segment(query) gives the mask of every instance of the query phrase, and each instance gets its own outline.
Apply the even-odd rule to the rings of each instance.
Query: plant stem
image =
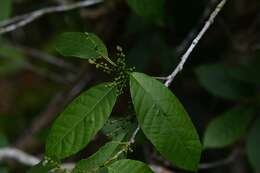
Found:
[[[117,65],[108,57],[104,57],[105,61],[106,60],[112,65],[116,67]]]

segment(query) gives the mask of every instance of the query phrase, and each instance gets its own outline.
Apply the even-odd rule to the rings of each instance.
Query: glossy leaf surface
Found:
[[[177,166],[189,170],[196,170],[200,159],[201,149],[201,144],[197,133],[189,116],[180,102],[172,93],[168,88],[158,81],[142,73],[132,73],[130,79],[131,95],[136,112],[138,121],[144,133],[162,155],[167,159]]]
[[[46,146],[46,150],[47,156],[56,158],[57,159],[62,159],[76,153],[85,147],[96,134],[103,126],[111,113],[117,97],[116,87],[108,87],[107,84],[101,84],[84,92],[73,101],[61,114],[57,119],[54,124],[48,137]]]
[[[102,41],[94,34],[90,33],[70,32],[69,32],[61,34],[59,37],[56,42],[56,48],[58,52],[64,56],[69,56],[81,58],[86,59],[93,58],[97,58],[108,57],[108,53],[106,47]]]
[[[122,159],[124,160],[120,160],[114,163],[108,167],[108,172],[111,173],[154,173],[147,165],[139,161],[132,160],[126,159]]]

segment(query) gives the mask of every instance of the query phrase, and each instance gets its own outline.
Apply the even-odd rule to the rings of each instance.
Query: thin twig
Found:
[[[29,166],[33,166],[37,164],[41,161],[42,158],[38,158],[23,151],[19,149],[15,148],[5,147],[7,148],[0,148],[0,161],[9,160],[13,160],[25,165]],[[239,156],[240,152],[239,150],[234,150],[228,157],[218,161],[208,163],[204,163],[200,164],[198,168],[201,170],[207,169],[211,169],[226,165],[227,165],[235,161],[235,159]],[[62,164],[62,168],[72,169],[75,165],[74,163],[64,163],[66,164]],[[157,171],[158,173],[160,172],[158,168]]]
[[[138,133],[140,129],[140,127],[138,126],[133,133],[131,137],[127,143],[127,147],[124,147],[120,150],[109,160],[107,161],[110,162],[116,159],[122,154],[123,154],[123,153],[128,151],[128,146],[130,146],[135,143],[135,140],[136,136]]]
[[[26,25],[43,16],[47,14],[55,13],[59,12],[63,12],[85,7],[97,4],[103,2],[103,0],[86,0],[78,2],[77,2],[70,4],[65,4],[57,6],[44,8],[42,9],[31,12],[30,13],[19,16],[17,16],[9,20],[0,23],[0,34],[2,34],[10,32]]]
[[[14,148],[7,147],[5,148],[0,148],[0,161],[9,160],[13,160],[25,165],[29,166],[33,166],[39,163],[42,159],[26,153],[21,150]],[[61,165],[61,168],[68,170],[72,170],[75,166],[75,163],[65,163]],[[162,169],[164,171],[166,170],[161,167],[156,165],[150,165],[151,168],[157,173],[162,173]],[[168,171],[167,173],[173,173],[169,171]]]
[[[21,150],[16,148],[7,147],[5,148],[0,148],[0,161],[7,160],[13,160],[25,165],[29,166],[33,166],[41,162],[41,158],[39,158],[24,152],[24,151]],[[65,163],[61,165],[61,167],[67,169],[71,170],[75,165],[74,163]]]
[[[213,12],[211,14],[209,18],[206,22],[203,28],[202,29],[192,42],[190,46],[181,58],[181,61],[172,73],[168,77],[168,79],[164,85],[168,87],[172,82],[177,74],[181,71],[182,71],[184,65],[187,60],[192,52],[206,32],[214,22],[214,21],[216,17],[222,9],[226,2],[226,0],[222,0],[217,6]]]
[[[194,26],[182,42],[175,48],[177,56],[179,56],[187,49],[189,45],[192,41],[196,35],[200,28],[201,24],[203,24],[206,19],[207,21],[208,16],[211,14],[212,10],[219,2],[219,0],[211,0],[208,4],[199,20],[198,24]]]
[[[7,147],[8,148],[1,148],[0,151],[0,161],[2,161],[6,159],[12,159],[17,161],[25,165],[32,166],[37,164],[41,161],[39,159],[34,156],[32,156],[26,153],[21,150],[15,148],[11,148]]]

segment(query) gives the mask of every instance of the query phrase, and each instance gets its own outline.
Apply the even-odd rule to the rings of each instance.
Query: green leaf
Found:
[[[84,92],[71,103],[58,118],[55,122],[47,139],[46,150],[47,156],[58,159],[62,159],[76,153],[85,147],[96,134],[103,126],[106,121],[111,113],[117,98],[116,87],[108,87],[107,84],[101,84]]]
[[[211,121],[206,130],[203,142],[204,142],[204,148],[218,148],[225,147],[234,143],[240,139],[245,133],[254,115],[254,111],[252,109],[246,108],[234,108],[217,117],[212,121]]]
[[[163,24],[164,14],[164,10],[165,0],[127,0],[128,4],[133,11],[138,15],[142,17],[146,20],[150,22],[153,22],[157,24]]]
[[[206,64],[201,66],[196,69],[196,73],[202,86],[215,96],[224,98],[225,99],[238,99],[251,95],[251,90],[245,85],[231,76],[233,75],[229,72],[233,69],[227,68],[229,67],[222,65],[224,64]]]
[[[94,154],[88,158],[86,159],[84,159],[78,162],[72,172],[72,173],[93,172],[100,170],[110,158],[112,158],[114,153],[120,144],[120,143],[123,139],[125,137],[126,133],[122,133],[118,135],[117,136],[113,141],[112,141],[108,143],[103,146]]]
[[[184,108],[177,98],[172,93],[168,88],[158,81],[144,74],[138,73],[132,73],[130,77],[130,84],[132,100],[137,114],[138,121],[143,131],[146,136],[163,156],[177,166],[192,171],[196,170],[200,159],[201,151],[201,145],[199,137],[193,124]]]
[[[70,32],[66,32],[68,33],[64,33],[57,39],[56,44],[56,48],[58,52],[64,56],[69,56],[81,58],[85,59],[94,58],[104,58],[108,57],[108,53],[106,47],[102,41],[94,34],[90,33]]]
[[[12,2],[12,0],[1,0],[0,3],[0,22],[6,19],[10,16],[11,12]]]
[[[124,160],[120,160],[114,163],[108,167],[108,172],[111,173],[154,173],[147,165],[139,161],[132,160],[126,159],[122,159]]]
[[[44,159],[44,160],[39,163],[31,168],[31,169],[28,170],[27,173],[47,173],[53,169],[57,167],[58,162],[52,161],[48,161]]]
[[[260,118],[258,118],[254,124],[251,130],[250,131],[247,141],[246,150],[247,148],[247,154],[250,162],[255,171],[256,172],[260,172],[260,147],[259,149],[260,143]]]

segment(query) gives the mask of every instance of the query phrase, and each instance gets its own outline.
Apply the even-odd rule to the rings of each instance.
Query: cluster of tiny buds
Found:
[[[125,57],[125,53],[124,55],[122,47],[118,46],[116,47],[117,51],[117,55],[116,53],[117,58],[117,62],[116,62],[119,67],[124,68],[126,67]]]
[[[108,74],[111,74],[113,71],[113,69],[109,67],[107,63],[103,62],[97,62],[96,59],[90,59],[87,61],[91,64],[95,65],[97,69],[102,69],[102,71]]]
[[[55,161],[49,157],[45,156],[43,161],[42,164],[44,166],[46,166],[48,164],[54,165],[54,167],[59,167],[59,163]]]
[[[125,55],[123,52],[123,51],[122,47],[118,46],[116,48],[117,51],[116,56],[117,59],[115,63],[117,65],[115,66],[109,66],[107,63],[103,62],[97,62],[97,60],[95,59],[88,59],[89,63],[95,65],[97,69],[102,69],[102,71],[108,74],[112,74],[115,75],[114,81],[108,84],[107,83],[107,87],[117,87],[117,94],[120,95],[122,94],[125,87],[127,86],[127,82],[129,77],[129,73],[133,72],[136,69],[134,68],[127,68],[126,65]]]
[[[71,173],[70,171],[66,169],[62,169],[60,165],[57,161],[54,160],[49,157],[45,156],[42,162],[42,166],[44,166],[44,167],[48,165],[52,165],[53,167],[53,171],[55,172],[70,173]]]

